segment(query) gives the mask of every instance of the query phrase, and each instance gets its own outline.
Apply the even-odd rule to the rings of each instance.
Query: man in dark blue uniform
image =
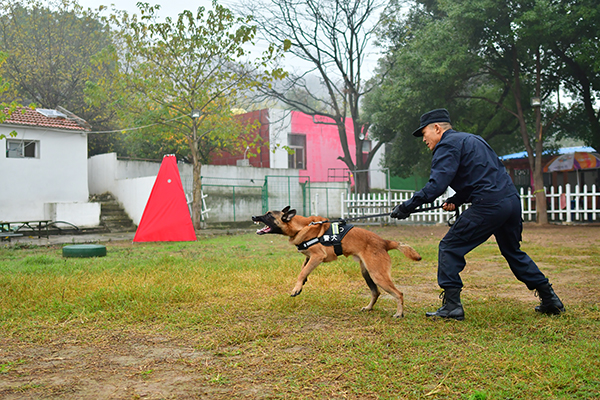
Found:
[[[448,111],[444,109],[435,109],[421,116],[419,128],[413,132],[414,136],[421,137],[433,153],[430,179],[423,189],[415,193],[412,198],[395,207],[391,214],[394,218],[405,219],[420,205],[432,202],[450,187],[457,193],[445,201],[443,209],[451,212],[464,203],[471,203],[470,207],[462,213],[440,243],[438,259],[438,283],[442,290],[442,306],[437,311],[425,313],[429,317],[437,317],[464,320],[464,311],[459,297],[463,286],[460,274],[466,264],[465,255],[494,234],[500,250],[517,279],[525,283],[529,290],[536,290],[540,298],[540,304],[534,310],[547,314],[559,314],[565,311],[563,304],[553,290],[547,279],[530,257],[520,249],[522,229],[521,206],[519,195],[503,165],[494,151],[480,136],[453,130]]]

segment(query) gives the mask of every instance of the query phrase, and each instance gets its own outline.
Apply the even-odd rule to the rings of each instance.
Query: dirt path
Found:
[[[0,398],[5,400],[28,399],[224,399],[232,398],[232,386],[237,396],[255,399],[265,398],[265,386],[269,384],[255,377],[242,374],[240,381],[234,384],[219,385],[219,374],[215,372],[226,362],[216,353],[199,351],[196,346],[202,337],[169,337],[131,331],[111,332],[91,331],[88,337],[85,331],[64,329],[67,333],[59,339],[42,344],[24,342],[15,338],[0,337]],[[576,258],[578,249],[585,249],[600,243],[600,226],[551,226],[544,229],[530,224],[524,232],[524,245],[551,247],[561,245],[571,247]],[[563,273],[557,276],[554,283],[561,288],[561,297],[572,303],[598,295],[598,291],[592,293],[581,280],[585,278],[581,271],[575,274]],[[465,273],[472,274],[499,274],[511,277],[509,268],[495,269],[486,268],[485,262],[499,264],[496,259],[469,266]],[[432,284],[418,284],[402,288],[416,301],[423,301],[430,296],[431,288],[435,281],[432,275]],[[416,227],[412,233],[417,238],[423,235],[441,238],[447,227]],[[523,290],[511,290],[502,295],[531,302],[531,294]],[[566,284],[577,279],[581,288],[568,290],[576,286]],[[472,292],[483,291],[487,287],[472,287]]]

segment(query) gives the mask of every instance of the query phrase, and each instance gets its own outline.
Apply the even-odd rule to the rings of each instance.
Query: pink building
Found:
[[[312,182],[326,182],[348,177],[347,165],[337,158],[343,156],[343,152],[337,128],[334,123],[323,118],[309,116],[301,112],[275,109],[265,109],[244,114],[240,117],[248,121],[258,120],[261,124],[259,133],[264,143],[255,157],[248,157],[246,162],[243,154],[236,156],[225,154],[215,159],[210,164],[221,165],[248,165],[256,167],[291,169],[300,169],[300,176],[309,176]],[[372,188],[386,188],[386,173],[377,170],[380,164],[381,151],[374,159],[371,165],[372,172],[370,178]],[[351,155],[355,155],[355,146],[352,120],[348,118],[346,124]],[[291,155],[287,149],[295,150]]]

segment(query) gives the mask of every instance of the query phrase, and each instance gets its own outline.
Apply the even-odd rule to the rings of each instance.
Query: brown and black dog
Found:
[[[362,309],[368,311],[372,309],[380,294],[378,286],[393,296],[397,301],[397,311],[393,317],[403,317],[403,294],[395,286],[391,278],[391,259],[387,251],[397,249],[403,252],[406,257],[418,261],[422,259],[419,253],[409,246],[398,242],[383,239],[374,233],[357,227],[352,227],[343,238],[341,242],[342,251],[344,256],[353,256],[360,263],[362,275],[370,289],[372,297],[370,303]],[[253,216],[252,220],[256,223],[264,223],[266,227],[257,230],[257,234],[281,234],[289,237],[290,243],[297,246],[306,257],[296,283],[290,295],[295,296],[300,294],[308,276],[320,263],[334,261],[337,257],[334,247],[325,245],[312,239],[322,237],[332,224],[324,218],[318,216],[304,217],[296,214],[296,210],[292,209],[288,206],[281,211],[270,211],[261,216]],[[304,249],[303,243],[315,243]]]

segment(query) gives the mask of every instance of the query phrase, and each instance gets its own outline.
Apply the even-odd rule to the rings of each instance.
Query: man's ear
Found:
[[[287,222],[288,222],[296,215],[296,211],[295,209],[289,210],[289,208],[290,207],[286,207],[287,210],[288,208],[288,211],[284,211],[284,215],[282,217],[282,221]]]

